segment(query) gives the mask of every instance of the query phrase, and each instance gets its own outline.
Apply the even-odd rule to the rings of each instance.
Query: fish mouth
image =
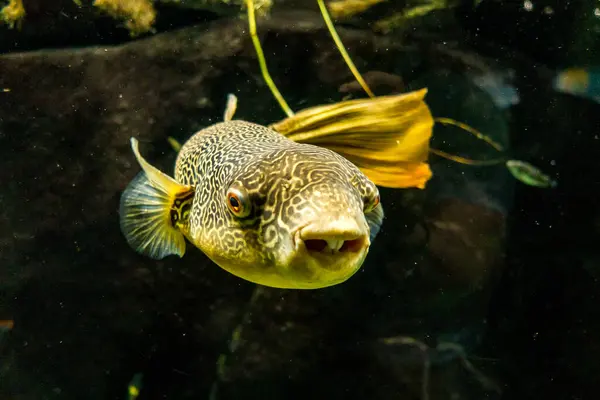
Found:
[[[295,250],[293,259],[288,265],[288,272],[294,276],[294,288],[313,289],[336,285],[347,280],[359,270],[365,259],[370,246],[370,241],[367,227],[361,228],[357,221],[336,221],[328,224],[320,223],[309,225],[297,230],[293,236]]]
[[[364,248],[369,246],[367,235],[358,233],[347,233],[341,234],[337,233],[325,234],[314,233],[312,232],[299,231],[296,240],[297,247],[303,247],[309,254],[325,254],[334,255],[337,253],[360,253]]]
[[[370,246],[370,242],[366,223],[361,224],[353,218],[343,218],[330,221],[319,221],[305,226],[297,230],[294,238],[297,250],[303,250],[312,255],[322,254],[329,255],[336,255],[345,254],[350,255],[362,252]]]

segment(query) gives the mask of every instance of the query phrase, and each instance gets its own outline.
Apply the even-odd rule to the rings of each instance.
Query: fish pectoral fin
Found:
[[[365,214],[365,217],[370,230],[370,240],[372,244],[378,234],[382,225],[384,217],[384,211],[382,205],[378,204],[373,210]]]
[[[180,229],[183,223],[188,217],[188,212],[194,196],[194,187],[182,185],[147,162],[139,153],[137,140],[132,137],[131,142],[133,151],[139,163],[143,170],[131,181],[121,196],[120,207],[120,223],[121,229],[130,246],[139,253],[154,259],[161,259],[169,255],[183,256],[185,252],[185,238]]]
[[[328,148],[343,156],[360,168],[376,185],[393,188],[405,188],[412,187],[423,188],[432,175],[427,160],[434,121],[430,111],[424,100],[427,88],[403,94],[345,101],[329,105],[317,106],[303,110],[292,116],[269,126],[292,140],[302,143],[308,143]]]

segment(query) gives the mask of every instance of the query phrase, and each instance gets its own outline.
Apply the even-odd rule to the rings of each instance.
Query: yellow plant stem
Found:
[[[355,78],[359,83],[363,89],[371,98],[375,97],[375,96],[365,81],[349,56],[343,44],[336,31],[323,0],[317,0],[319,7],[327,27],[337,47],[349,68],[353,74]]]
[[[467,165],[478,166],[491,166],[500,164],[505,162],[507,159],[503,158],[488,160],[474,160],[467,158],[451,154],[438,149],[430,148],[430,153],[434,154],[440,157],[445,158],[458,163]]]
[[[477,130],[463,123],[456,121],[452,119],[448,118],[438,117],[440,118],[434,118],[434,121],[446,125],[451,125],[456,126],[472,134],[479,139],[484,141],[490,145],[494,148],[499,151],[503,151],[504,150],[502,146],[489,137],[483,134]]]
[[[260,68],[263,78],[281,107],[288,117],[294,116],[294,113],[288,105],[283,97],[277,88],[270,75],[267,67],[266,62],[259,39],[257,35],[255,14],[254,9],[254,0],[246,0],[246,4],[248,9],[248,19],[250,35],[257,54]]]
[[[288,117],[294,116],[294,113],[288,105],[276,86],[269,73],[263,51],[257,34],[255,13],[253,0],[245,0],[248,14],[248,21],[250,34],[257,56],[259,62],[259,66],[264,80],[282,109]],[[325,23],[335,43],[338,50],[355,78],[370,98],[374,98],[375,96],[349,56],[339,36],[336,31],[325,4],[323,0],[317,0],[322,15]],[[473,128],[463,123],[447,118],[435,118],[434,121],[445,125],[454,125],[472,134],[479,139],[484,141],[489,144],[497,150],[502,152],[502,146]],[[463,157],[453,155],[440,150],[430,148],[430,152],[436,155],[462,164],[483,166],[486,165],[497,165],[505,160],[473,160]]]
[[[317,0],[321,13],[329,31],[338,49],[355,78],[369,97],[373,98],[375,96],[352,61],[336,31],[323,0]],[[465,124],[449,118],[435,118],[434,121],[445,125],[454,125],[472,134],[479,139],[484,141],[499,151],[503,150],[502,146],[473,128]],[[495,165],[504,161],[492,160],[474,160],[454,155],[435,149],[430,149],[430,152],[441,157],[446,158],[459,163],[470,165]]]

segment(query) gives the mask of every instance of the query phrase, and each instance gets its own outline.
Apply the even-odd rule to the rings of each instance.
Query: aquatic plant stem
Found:
[[[449,118],[437,117],[439,118],[434,118],[434,121],[445,125],[451,125],[456,126],[472,134],[479,139],[484,141],[489,144],[495,149],[499,151],[504,151],[503,147],[492,139],[466,124],[460,122]]]
[[[345,48],[335,29],[332,21],[323,0],[317,0],[321,13],[328,29],[337,47],[349,68],[353,74],[355,78],[359,83],[363,89],[371,98],[375,97],[374,93],[371,90],[352,61]]]
[[[505,158],[501,158],[489,160],[475,160],[455,155],[450,154],[441,150],[435,149],[430,147],[429,152],[443,158],[462,164],[474,166],[492,166],[504,163],[508,160]]]
[[[339,52],[340,52],[347,65],[360,85],[370,98],[375,98],[374,94],[352,61],[345,48],[339,36],[336,31],[332,21],[323,0],[317,0],[322,16]],[[502,146],[473,128],[465,124],[449,118],[434,118],[434,121],[443,124],[456,126],[472,134],[479,139],[484,141],[489,144],[497,150],[502,152]],[[505,159],[500,160],[480,161],[452,155],[443,151],[430,148],[430,152],[440,157],[462,164],[484,166],[495,165],[505,161]]]
[[[277,88],[270,75],[267,67],[266,62],[259,39],[257,35],[254,7],[254,0],[246,0],[249,29],[252,41],[256,51],[262,76],[272,93],[287,116],[290,117],[294,115],[294,113],[288,105],[283,97]]]

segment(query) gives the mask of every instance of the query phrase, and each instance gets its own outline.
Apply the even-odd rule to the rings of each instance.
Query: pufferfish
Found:
[[[295,141],[269,127],[240,120],[232,120],[237,99],[230,95],[224,121],[202,129],[184,143],[176,159],[174,177],[170,177],[153,166],[141,156],[136,138],[131,138],[133,152],[142,170],[129,184],[121,196],[120,211],[121,229],[130,246],[139,253],[154,259],[161,259],[170,255],[184,256],[187,240],[221,268],[242,279],[269,287],[292,289],[315,289],[335,285],[346,281],[360,269],[385,217],[377,186],[354,164],[336,152],[324,147]]]

